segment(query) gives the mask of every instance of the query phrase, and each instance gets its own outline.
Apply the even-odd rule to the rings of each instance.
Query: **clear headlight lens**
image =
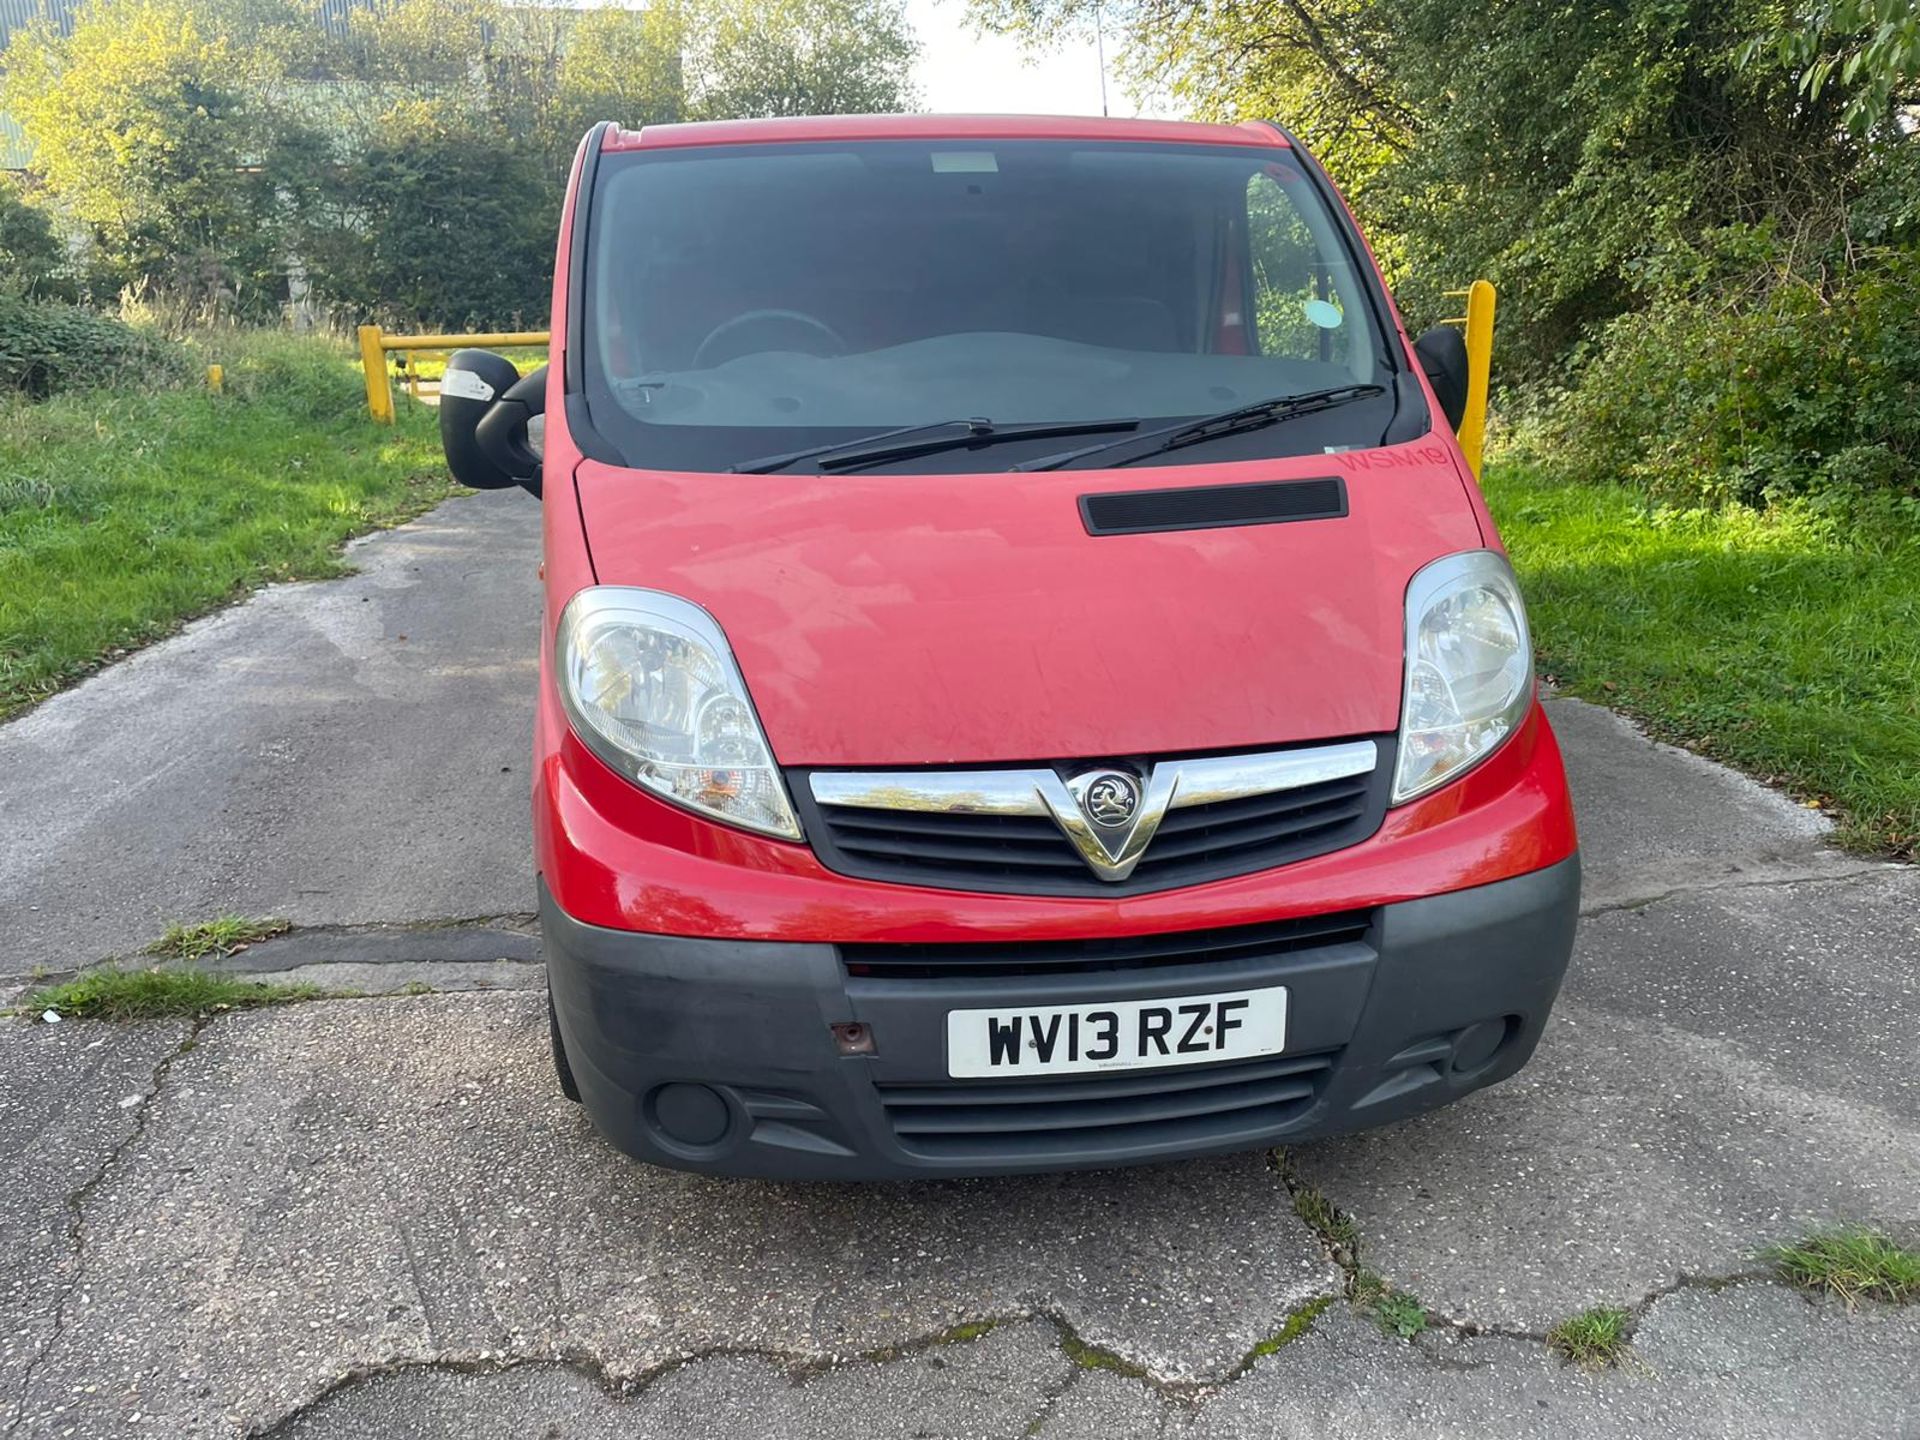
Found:
[[[1531,703],[1533,688],[1532,656],[1524,606],[1509,564],[1495,551],[1472,551],[1441,558],[1416,573],[1407,591],[1405,687],[1393,803],[1398,804],[1450,781],[1493,752],[1522,722]]]
[[[629,780],[668,801],[728,823],[787,839],[799,840],[802,833],[724,635],[708,612],[677,596],[639,588],[593,587],[576,594],[562,613],[556,643],[556,672],[563,704],[577,735],[594,753]]]

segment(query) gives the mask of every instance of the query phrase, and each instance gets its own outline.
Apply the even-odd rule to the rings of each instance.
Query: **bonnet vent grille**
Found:
[[[1341,518],[1349,512],[1343,480],[1331,477],[1304,480],[1082,495],[1079,502],[1085,529],[1094,536],[1171,531]]]

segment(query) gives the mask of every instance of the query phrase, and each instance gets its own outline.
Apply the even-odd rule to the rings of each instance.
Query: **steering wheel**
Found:
[[[844,354],[847,347],[841,336],[822,320],[799,311],[780,309],[757,309],[742,313],[716,326],[701,342],[694,354],[692,365],[694,369],[704,369],[744,355],[779,349],[796,350],[801,353],[829,357]],[[756,326],[777,335],[777,342],[770,344],[741,343]]]

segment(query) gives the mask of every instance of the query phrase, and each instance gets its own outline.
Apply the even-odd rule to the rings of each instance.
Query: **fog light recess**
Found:
[[[676,1082],[661,1086],[652,1093],[647,1104],[647,1118],[662,1138],[679,1145],[697,1148],[711,1147],[723,1139],[731,1126],[731,1112],[725,1098],[709,1086],[694,1083]]]
[[[1454,1040],[1448,1069],[1455,1076],[1467,1075],[1485,1068],[1496,1058],[1520,1027],[1519,1016],[1507,1016],[1475,1023],[1458,1032]]]

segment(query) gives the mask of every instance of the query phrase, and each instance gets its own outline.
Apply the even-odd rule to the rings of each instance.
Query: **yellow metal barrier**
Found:
[[[1448,319],[1445,323],[1462,325],[1469,364],[1469,381],[1465,410],[1456,434],[1463,453],[1476,477],[1481,473],[1485,441],[1493,331],[1497,294],[1495,287],[1488,281],[1476,280],[1467,290],[1445,292],[1451,297],[1466,297],[1466,314]]]
[[[448,351],[460,348],[521,348],[546,346],[550,339],[550,332],[507,332],[402,336],[386,334],[379,325],[359,326],[358,335],[370,415],[376,422],[391,424],[395,417],[393,396],[387,361],[387,352]],[[409,373],[409,391],[417,396],[417,380]]]

